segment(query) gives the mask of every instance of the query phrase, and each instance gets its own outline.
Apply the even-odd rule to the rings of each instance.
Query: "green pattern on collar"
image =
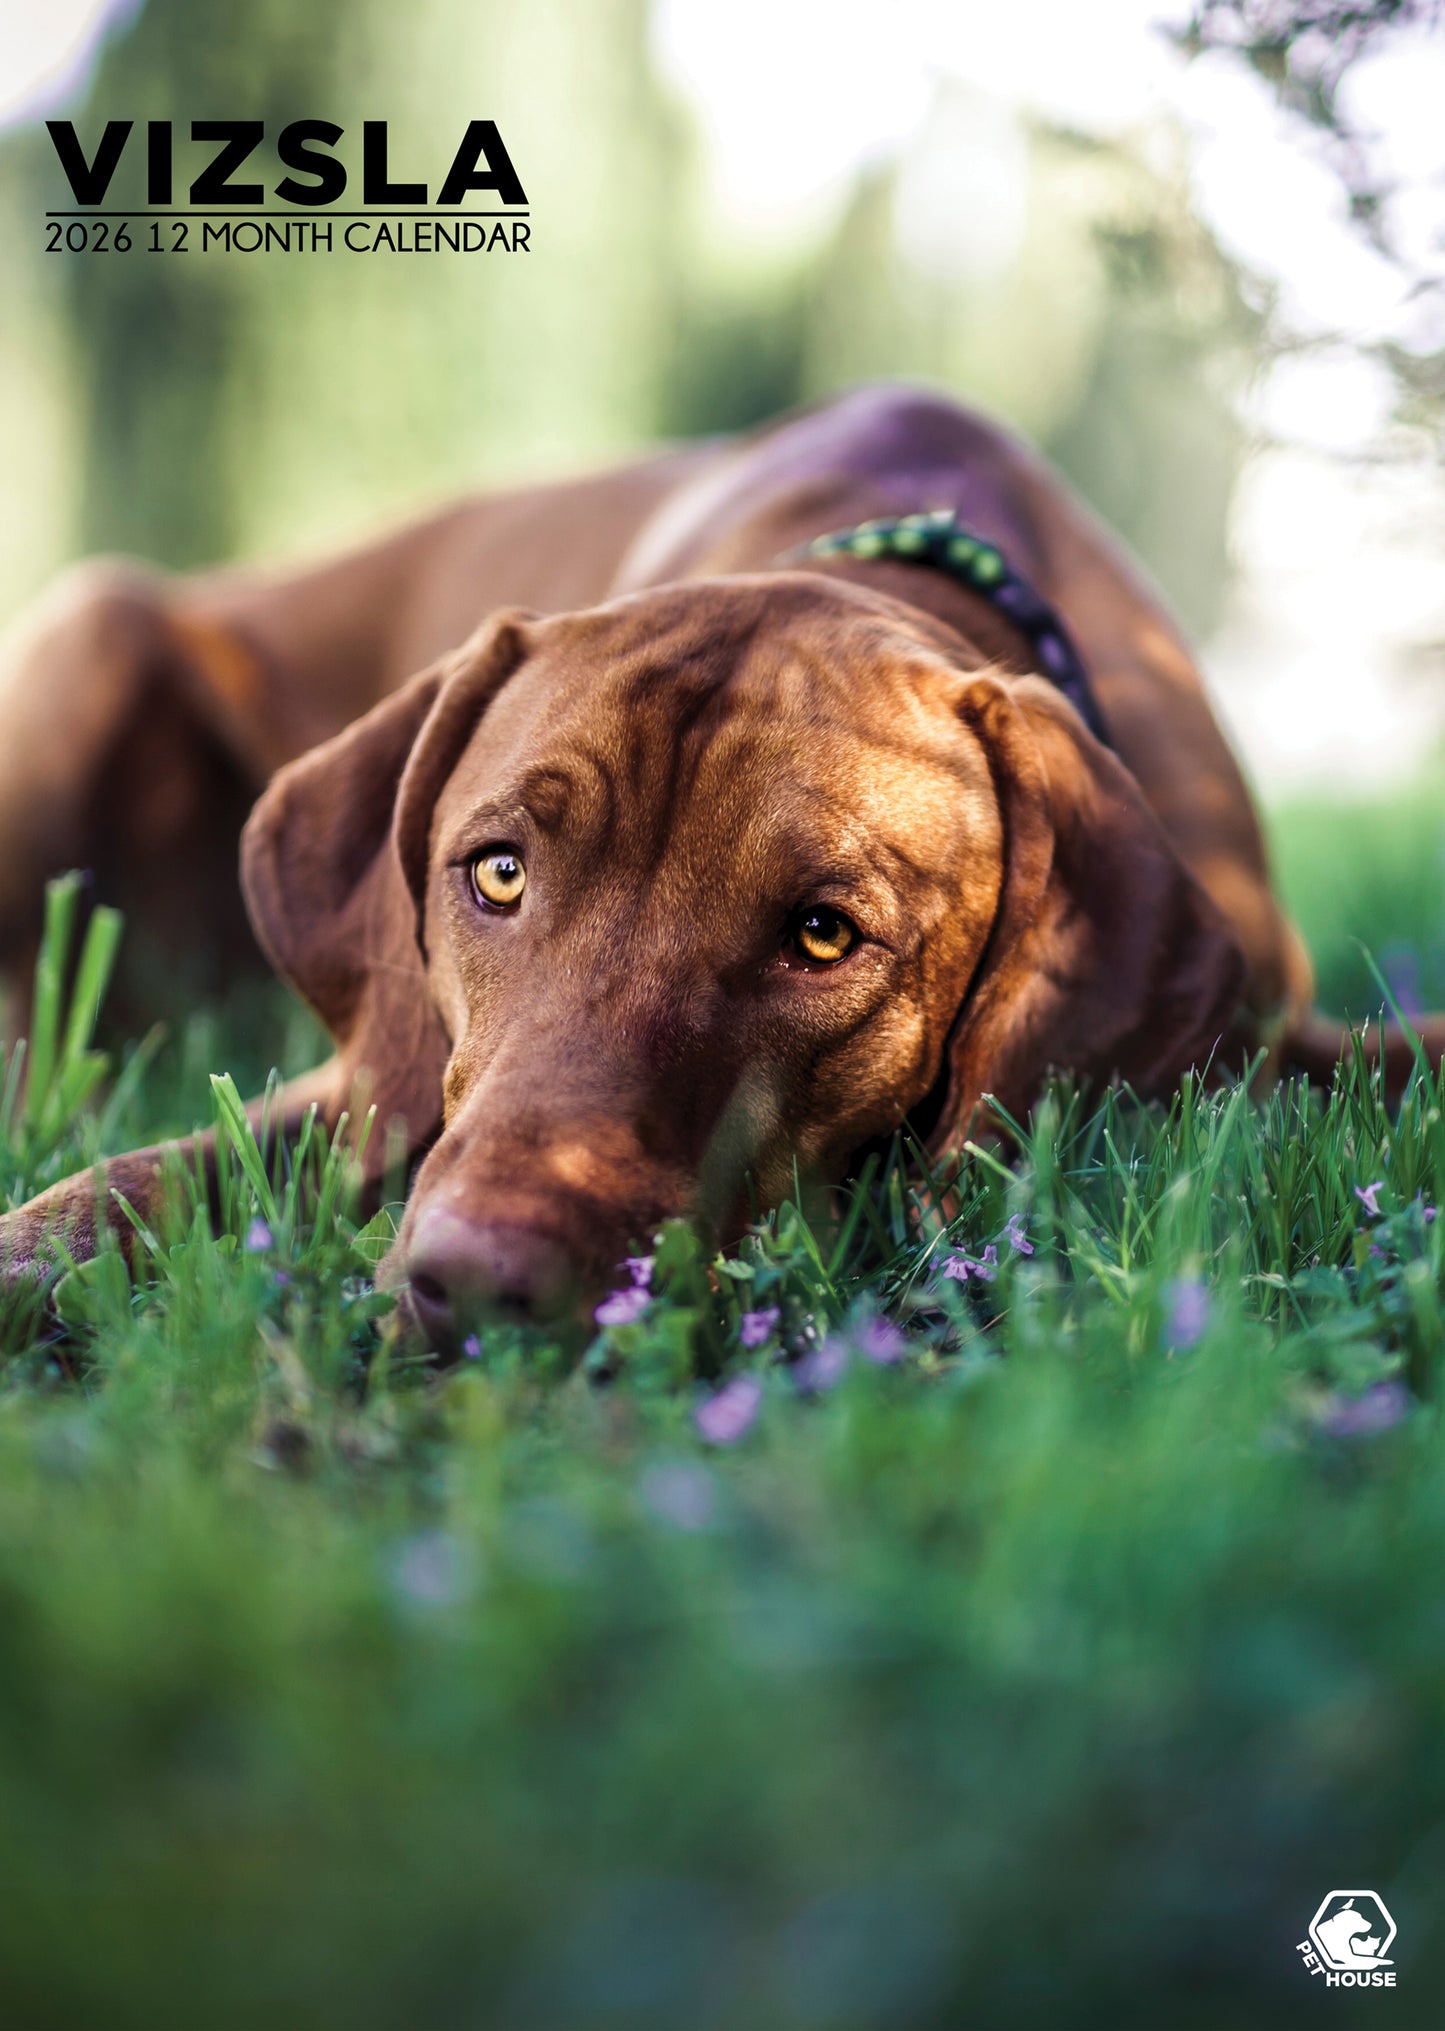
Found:
[[[1057,610],[1012,568],[1000,548],[967,527],[953,510],[947,508],[873,520],[815,538],[796,555],[821,559],[851,557],[865,561],[894,560],[936,568],[995,607],[1032,646],[1040,672],[1069,699],[1096,737],[1107,743],[1109,739],[1084,665]]]

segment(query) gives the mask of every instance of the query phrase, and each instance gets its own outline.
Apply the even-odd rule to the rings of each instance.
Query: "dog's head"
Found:
[[[242,872],[255,927],[274,963],[328,1023],[348,1071],[368,1073],[381,1120],[401,1116],[412,1146],[433,1145],[417,1176],[395,1256],[424,1326],[440,1345],[486,1300],[531,1311],[593,1293],[666,1215],[697,1215],[723,1235],[792,1189],[796,1172],[836,1176],[854,1152],[934,1096],[936,1146],[956,1145],[985,1093],[1022,1110],[1050,1065],[1160,1084],[1210,1049],[1228,1018],[1241,966],[1221,918],[1179,861],[1127,772],[1045,683],[970,670],[957,638],[896,603],[818,575],[790,574],[673,586],[558,619],[495,616],[456,654],[276,777],[247,827]]]

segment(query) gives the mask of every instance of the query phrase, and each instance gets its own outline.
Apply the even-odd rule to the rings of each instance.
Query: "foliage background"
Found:
[[[1241,441],[1228,396],[1247,370],[1252,320],[1228,265],[1190,215],[1177,177],[1118,149],[1039,129],[1029,136],[1027,226],[1009,271],[928,282],[898,257],[889,198],[901,165],[882,161],[864,175],[832,231],[806,250],[723,247],[708,223],[696,127],[655,71],[645,0],[508,8],[426,0],[403,11],[375,0],[222,8],[152,0],[109,41],[73,115],[86,136],[108,115],[174,118],[179,138],[198,108],[265,120],[272,137],[287,120],[326,109],[346,127],[355,177],[359,119],[385,106],[395,163],[418,165],[434,186],[482,99],[500,118],[534,206],[533,255],[511,259],[209,256],[145,261],[42,255],[35,220],[58,186],[44,130],[21,129],[0,155],[6,282],[6,428],[20,455],[10,483],[35,482],[27,542],[6,544],[0,595],[11,608],[65,555],[121,547],[176,566],[336,543],[402,510],[503,476],[592,462],[658,438],[738,427],[863,376],[920,374],[968,392],[1042,441],[1147,559],[1198,627],[1215,615],[1224,571],[1223,518]],[[944,97],[932,118],[967,129],[976,112]]]

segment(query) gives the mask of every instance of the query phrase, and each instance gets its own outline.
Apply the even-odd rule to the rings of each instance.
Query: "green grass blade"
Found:
[[[264,1215],[273,1228],[280,1224],[277,1204],[261,1150],[232,1077],[228,1074],[212,1074],[211,1084],[215,1102],[217,1127],[226,1137]]]
[[[49,1096],[58,1058],[64,981],[83,878],[73,871],[47,884],[43,933],[36,962],[29,1044],[29,1072],[26,1097],[26,1122],[32,1130],[37,1127]]]

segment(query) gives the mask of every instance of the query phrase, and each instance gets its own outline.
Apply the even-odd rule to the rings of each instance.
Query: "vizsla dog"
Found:
[[[1177,631],[1128,561],[1039,459],[991,424],[933,394],[884,387],[850,394],[739,439],[682,449],[597,478],[468,501],[356,555],[290,576],[239,570],[179,580],[114,562],[81,567],[14,644],[0,689],[0,927],[19,966],[45,875],[89,863],[158,942],[179,907],[188,941],[232,939],[236,813],[261,792],[241,839],[241,891],[262,951],[327,1024],[336,1055],[281,1097],[282,1128],[314,1099],[331,1121],[362,1092],[422,1159],[390,1265],[427,1336],[445,1350],[478,1305],[534,1313],[587,1298],[664,1216],[693,1215],[723,1234],[791,1189],[796,1168],[836,1178],[859,1148],[912,1117],[937,1150],[956,1147],[988,1095],[1021,1112],[1054,1066],[1159,1094],[1190,1065],[1240,1064],[1262,1043],[1275,1067],[1330,1071],[1340,1038],[1310,1014],[1310,966],[1273,896],[1256,812]],[[44,1263],[48,1233],[93,1249],[99,1219],[129,1233],[107,1186],[146,1210],[160,1189],[162,1151],[116,1158],[6,1216],[0,1240],[13,1269]]]

